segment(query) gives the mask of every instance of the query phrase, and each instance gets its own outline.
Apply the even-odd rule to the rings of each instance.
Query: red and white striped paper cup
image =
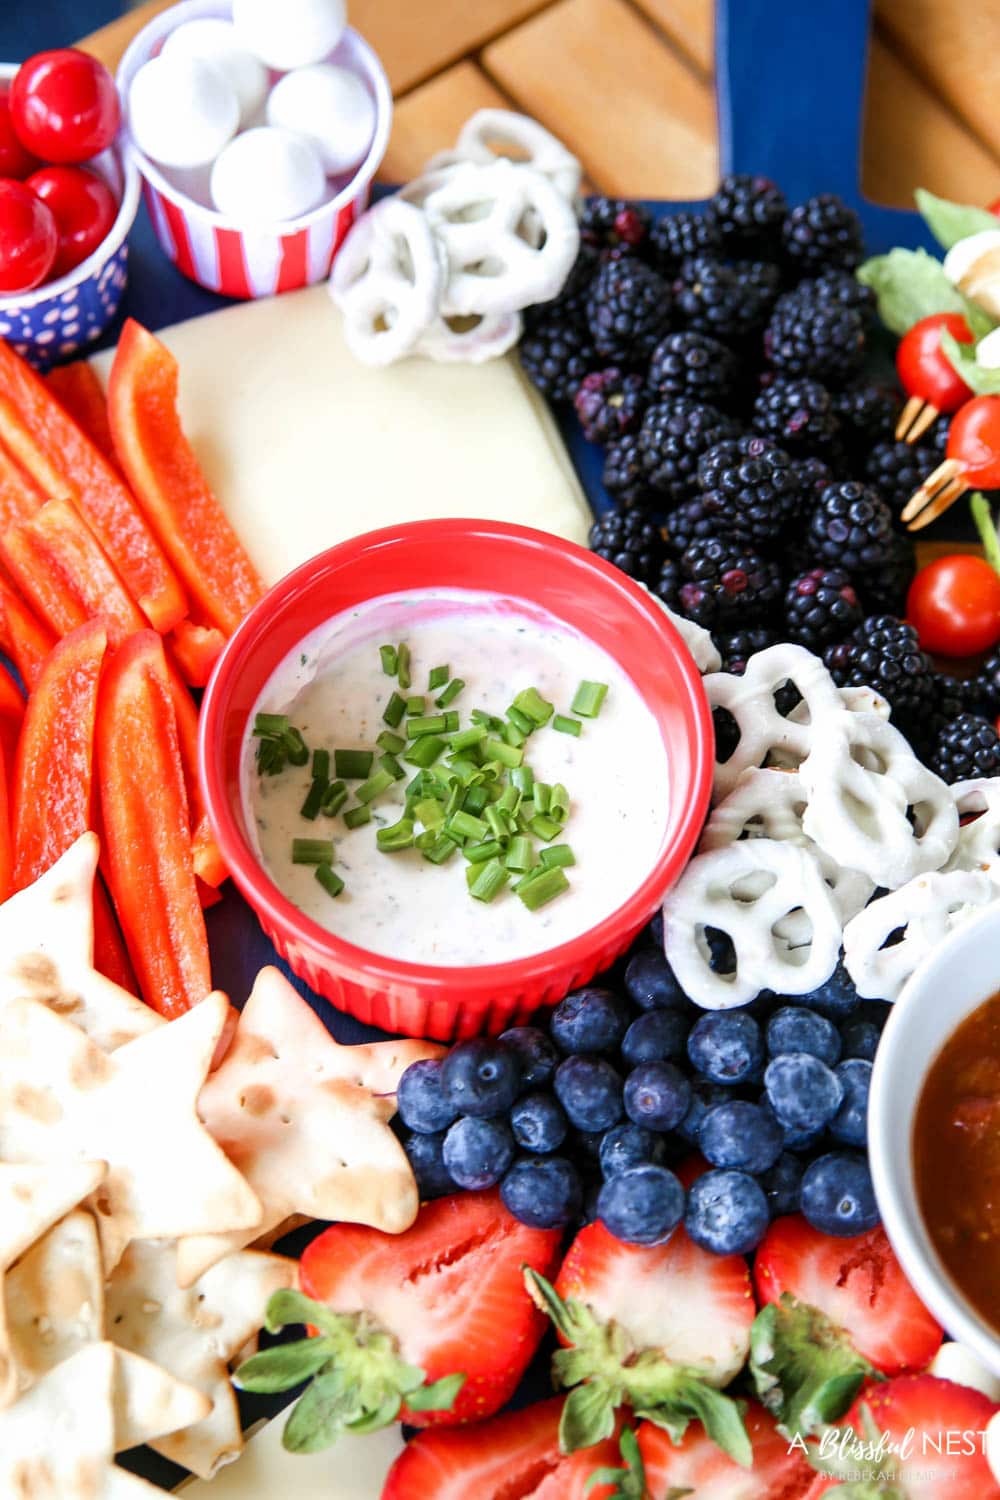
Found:
[[[385,73],[373,49],[350,27],[327,60],[347,68],[362,79],[376,103],[376,124],[366,161],[353,173],[331,181],[331,197],[304,216],[273,227],[241,227],[184,189],[195,185],[203,191],[208,174],[165,172],[140,151],[128,131],[128,92],[138,68],[159,52],[167,35],[184,22],[205,17],[231,19],[230,0],[183,0],[152,20],[136,37],[124,55],[117,76],[125,123],[124,147],[141,174],[145,201],[158,241],[168,257],[181,273],[207,289],[235,298],[247,299],[270,296],[321,282],[328,277],[335,255],[354,222],[368,206],[373,178],[386,152],[392,120],[392,95]]]

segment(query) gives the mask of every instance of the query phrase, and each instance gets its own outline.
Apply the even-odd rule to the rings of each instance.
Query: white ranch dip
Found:
[[[572,802],[565,830],[555,841],[570,843],[577,863],[566,871],[571,888],[533,913],[508,886],[489,904],[469,897],[461,852],[443,865],[433,865],[415,848],[386,854],[376,847],[376,831],[402,817],[405,787],[416,767],[374,802],[372,822],[352,831],[340,815],[308,821],[299,814],[312,780],[309,765],[262,777],[255,766],[256,741],[247,733],[240,770],[245,821],[263,865],[286,897],[324,928],[369,951],[423,964],[461,966],[510,961],[546,950],[581,934],[616,910],[649,873],[661,849],[667,817],[669,769],[660,731],[630,678],[605,651],[530,602],[469,591],[430,590],[382,596],[329,621],[303,641],[274,672],[257,700],[250,722],[258,712],[285,714],[313,749],[371,749],[384,728],[383,711],[398,683],[381,668],[378,645],[407,641],[412,655],[410,695],[426,695],[428,713],[437,713],[427,683],[431,668],[445,664],[467,684],[451,705],[467,728],[473,707],[501,716],[520,690],[533,686],[565,716],[582,679],[607,684],[609,690],[598,718],[584,720],[579,738],[543,726],[528,737],[523,756],[538,781],[565,784]],[[344,890],[334,899],[318,884],[313,867],[292,864],[292,840],[332,837]]]

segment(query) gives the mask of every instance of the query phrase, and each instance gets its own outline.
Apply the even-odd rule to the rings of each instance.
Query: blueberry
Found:
[[[548,1083],[559,1060],[558,1051],[548,1034],[536,1027],[524,1026],[512,1028],[502,1033],[499,1040],[507,1045],[515,1054],[520,1062],[522,1071],[521,1086],[524,1090],[533,1090]]]
[[[766,1037],[768,1051],[772,1057],[787,1053],[807,1053],[817,1057],[832,1068],[841,1055],[841,1038],[836,1028],[830,1020],[805,1006],[784,1006],[774,1012],[767,1024]]]
[[[424,1200],[441,1196],[453,1192],[456,1186],[444,1163],[442,1151],[445,1131],[432,1134],[411,1133],[404,1143],[404,1149],[415,1177],[420,1198]]]
[[[521,1222],[533,1228],[548,1229],[563,1227],[578,1217],[582,1204],[582,1189],[579,1177],[572,1163],[560,1156],[522,1156],[515,1161],[501,1182],[500,1196],[508,1211]]]
[[[843,1094],[842,1084],[835,1074],[817,1058],[805,1053],[786,1053],[772,1060],[768,1065],[764,1076],[767,1096],[779,1121],[786,1129],[798,1132],[809,1132],[817,1130],[828,1124],[839,1107]]]
[[[614,1053],[619,1048],[628,1026],[629,1010],[624,999],[612,991],[597,987],[587,987],[571,993],[554,1009],[550,1021],[551,1036],[559,1049],[566,1055]]]
[[[685,1055],[686,1040],[690,1025],[686,1016],[678,1010],[663,1009],[652,1011],[637,1018],[629,1027],[621,1047],[622,1058],[630,1066],[652,1061],[660,1061]]]
[[[662,1135],[631,1122],[626,1122],[615,1126],[603,1136],[600,1152],[600,1164],[604,1178],[608,1179],[635,1166],[646,1164],[664,1165],[666,1153],[666,1146]]]
[[[581,1055],[565,1059],[556,1070],[554,1084],[555,1092],[571,1123],[579,1129],[587,1131],[600,1131],[608,1129],[621,1118],[623,1111],[622,1082],[620,1075],[604,1058]]]
[[[629,998],[641,1009],[646,1011],[664,1008],[687,1009],[689,1002],[681,989],[663,952],[661,947],[642,949],[633,955],[625,969],[624,984]]]
[[[683,1217],[685,1196],[683,1187],[675,1175],[667,1169],[653,1165],[641,1165],[628,1169],[605,1182],[598,1195],[598,1215],[609,1232],[624,1242],[645,1245],[654,1245],[662,1242],[672,1233]]]
[[[764,1046],[760,1027],[755,1019],[745,1012],[708,1012],[696,1022],[688,1038],[687,1049],[692,1066],[713,1082],[729,1085],[738,1084],[750,1080],[764,1061]]]
[[[642,936],[646,938],[651,945],[662,953],[664,946],[664,921],[662,909],[653,916]]]
[[[857,1058],[874,1061],[880,1037],[880,1030],[870,1021],[852,1018],[841,1028],[842,1044],[842,1055],[844,1059]]]
[[[566,1138],[568,1124],[565,1113],[559,1103],[551,1094],[538,1091],[522,1096],[511,1109],[510,1122],[515,1140],[525,1150],[536,1153],[547,1153],[557,1150]]]
[[[772,1218],[797,1213],[799,1209],[800,1188],[804,1169],[801,1158],[785,1150],[770,1169],[763,1174],[760,1180],[767,1197]]]
[[[444,1096],[442,1089],[442,1062],[436,1059],[424,1059],[413,1063],[402,1073],[397,1090],[397,1107],[401,1121],[413,1131],[429,1134],[445,1130],[455,1121],[459,1112]]]
[[[737,1170],[712,1170],[699,1177],[690,1188],[684,1222],[688,1234],[695,1244],[714,1254],[747,1254],[761,1241],[769,1223],[769,1207],[763,1188],[751,1175]]]
[[[499,1120],[465,1116],[459,1119],[446,1133],[443,1145],[443,1158],[446,1169],[457,1186],[469,1190],[481,1190],[495,1185],[507,1171],[515,1155],[514,1138],[507,1124]]]
[[[699,1131],[698,1143],[703,1154],[713,1167],[736,1169],[758,1175],[773,1165],[783,1151],[784,1139],[781,1127],[775,1118],[756,1104],[744,1100],[732,1099],[707,1111]]]
[[[868,1100],[872,1070],[872,1062],[858,1058],[850,1058],[839,1064],[835,1070],[843,1089],[843,1098],[841,1104],[829,1125],[829,1131],[834,1140],[844,1145],[862,1148],[866,1145]]]
[[[801,1187],[800,1202],[801,1211],[811,1225],[822,1233],[840,1236],[854,1236],[874,1228],[881,1221],[867,1160],[859,1153],[843,1151],[826,1154],[810,1164],[804,1174]]]
[[[690,1144],[696,1147],[702,1122],[708,1109],[731,1098],[731,1091],[724,1086],[713,1082],[701,1076],[696,1076],[692,1081],[692,1097],[687,1113],[676,1129],[677,1134]]]
[[[811,1008],[835,1022],[840,1022],[856,1010],[859,1004],[859,998],[855,987],[842,962],[839,961],[830,978],[816,990],[803,997],[803,1001]]]
[[[448,1053],[442,1064],[442,1086],[445,1098],[459,1113],[479,1118],[492,1118],[507,1114],[520,1090],[521,1070],[517,1054],[505,1044],[486,1038],[460,1042]]]
[[[691,1103],[691,1087],[688,1077],[675,1065],[668,1062],[648,1062],[633,1068],[626,1078],[624,1089],[624,1101],[626,1113],[633,1122],[654,1130],[667,1131],[674,1129],[683,1119]]]

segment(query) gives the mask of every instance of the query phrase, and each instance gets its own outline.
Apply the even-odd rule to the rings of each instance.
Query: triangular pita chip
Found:
[[[97,834],[85,832],[38,881],[0,904],[0,1005],[13,998],[31,997],[80,1026],[103,1050],[110,1051],[165,1024],[155,1012],[93,968],[93,889],[99,850]]]
[[[162,1367],[124,1348],[116,1347],[117,1364],[114,1394],[114,1443],[116,1452],[121,1452],[202,1422],[212,1412],[212,1400],[200,1390],[179,1380]]]
[[[0,1408],[15,1400],[22,1382],[6,1326],[6,1273],[16,1260],[86,1196],[95,1190],[105,1177],[105,1162],[82,1160],[47,1166],[0,1164]]]
[[[107,1055],[77,1028],[32,1000],[13,1000],[0,1007],[0,1159],[40,1163],[103,1158],[108,1164],[107,1176],[93,1199],[106,1270],[112,1267],[131,1238],[249,1229],[254,1234],[262,1213],[254,1192],[201,1125],[194,1108],[228,1010],[224,995],[215,995],[177,1019]]]
[[[23,1388],[40,1378],[47,1371],[88,1345],[104,1339],[104,1276],[95,1221],[90,1213],[79,1211],[68,1214],[25,1253],[7,1276],[6,1295],[10,1342]]]
[[[254,1231],[184,1240],[179,1249],[179,1271],[186,1285],[231,1251],[241,1248],[294,1214],[366,1224],[393,1233],[404,1231],[414,1221],[420,1202],[407,1157],[388,1124],[395,1111],[395,1090],[402,1072],[416,1059],[440,1055],[442,1049],[432,1043],[402,1040],[355,1046],[340,1046],[278,969],[262,969],[242,1013],[236,1036],[222,1064],[208,1080],[199,1097],[198,1111],[207,1128],[253,1187],[262,1203],[263,1219]]]
[[[296,1284],[297,1267],[295,1261],[256,1252],[240,1252],[214,1268],[188,1290],[177,1285],[176,1246],[170,1242],[133,1241],[110,1277],[107,1290],[108,1328],[118,1344],[166,1368],[180,1380],[199,1388],[213,1402],[210,1416],[185,1430],[151,1443],[158,1452],[205,1478],[239,1455],[243,1445],[237,1406],[228,1371],[229,1363],[263,1322],[267,1303],[273,1291]]]

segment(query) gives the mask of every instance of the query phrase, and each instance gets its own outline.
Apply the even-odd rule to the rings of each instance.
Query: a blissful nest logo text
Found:
[[[850,1428],[830,1428],[824,1431],[818,1440],[808,1442],[798,1435],[789,1443],[789,1452],[799,1451],[819,1469],[835,1475],[843,1482],[871,1482],[900,1477],[903,1466],[907,1466],[909,1479],[916,1479],[921,1460],[968,1457],[985,1450],[985,1433],[981,1430],[946,1429],[930,1432],[911,1427],[899,1437],[885,1432],[872,1432],[867,1436],[860,1436]]]

